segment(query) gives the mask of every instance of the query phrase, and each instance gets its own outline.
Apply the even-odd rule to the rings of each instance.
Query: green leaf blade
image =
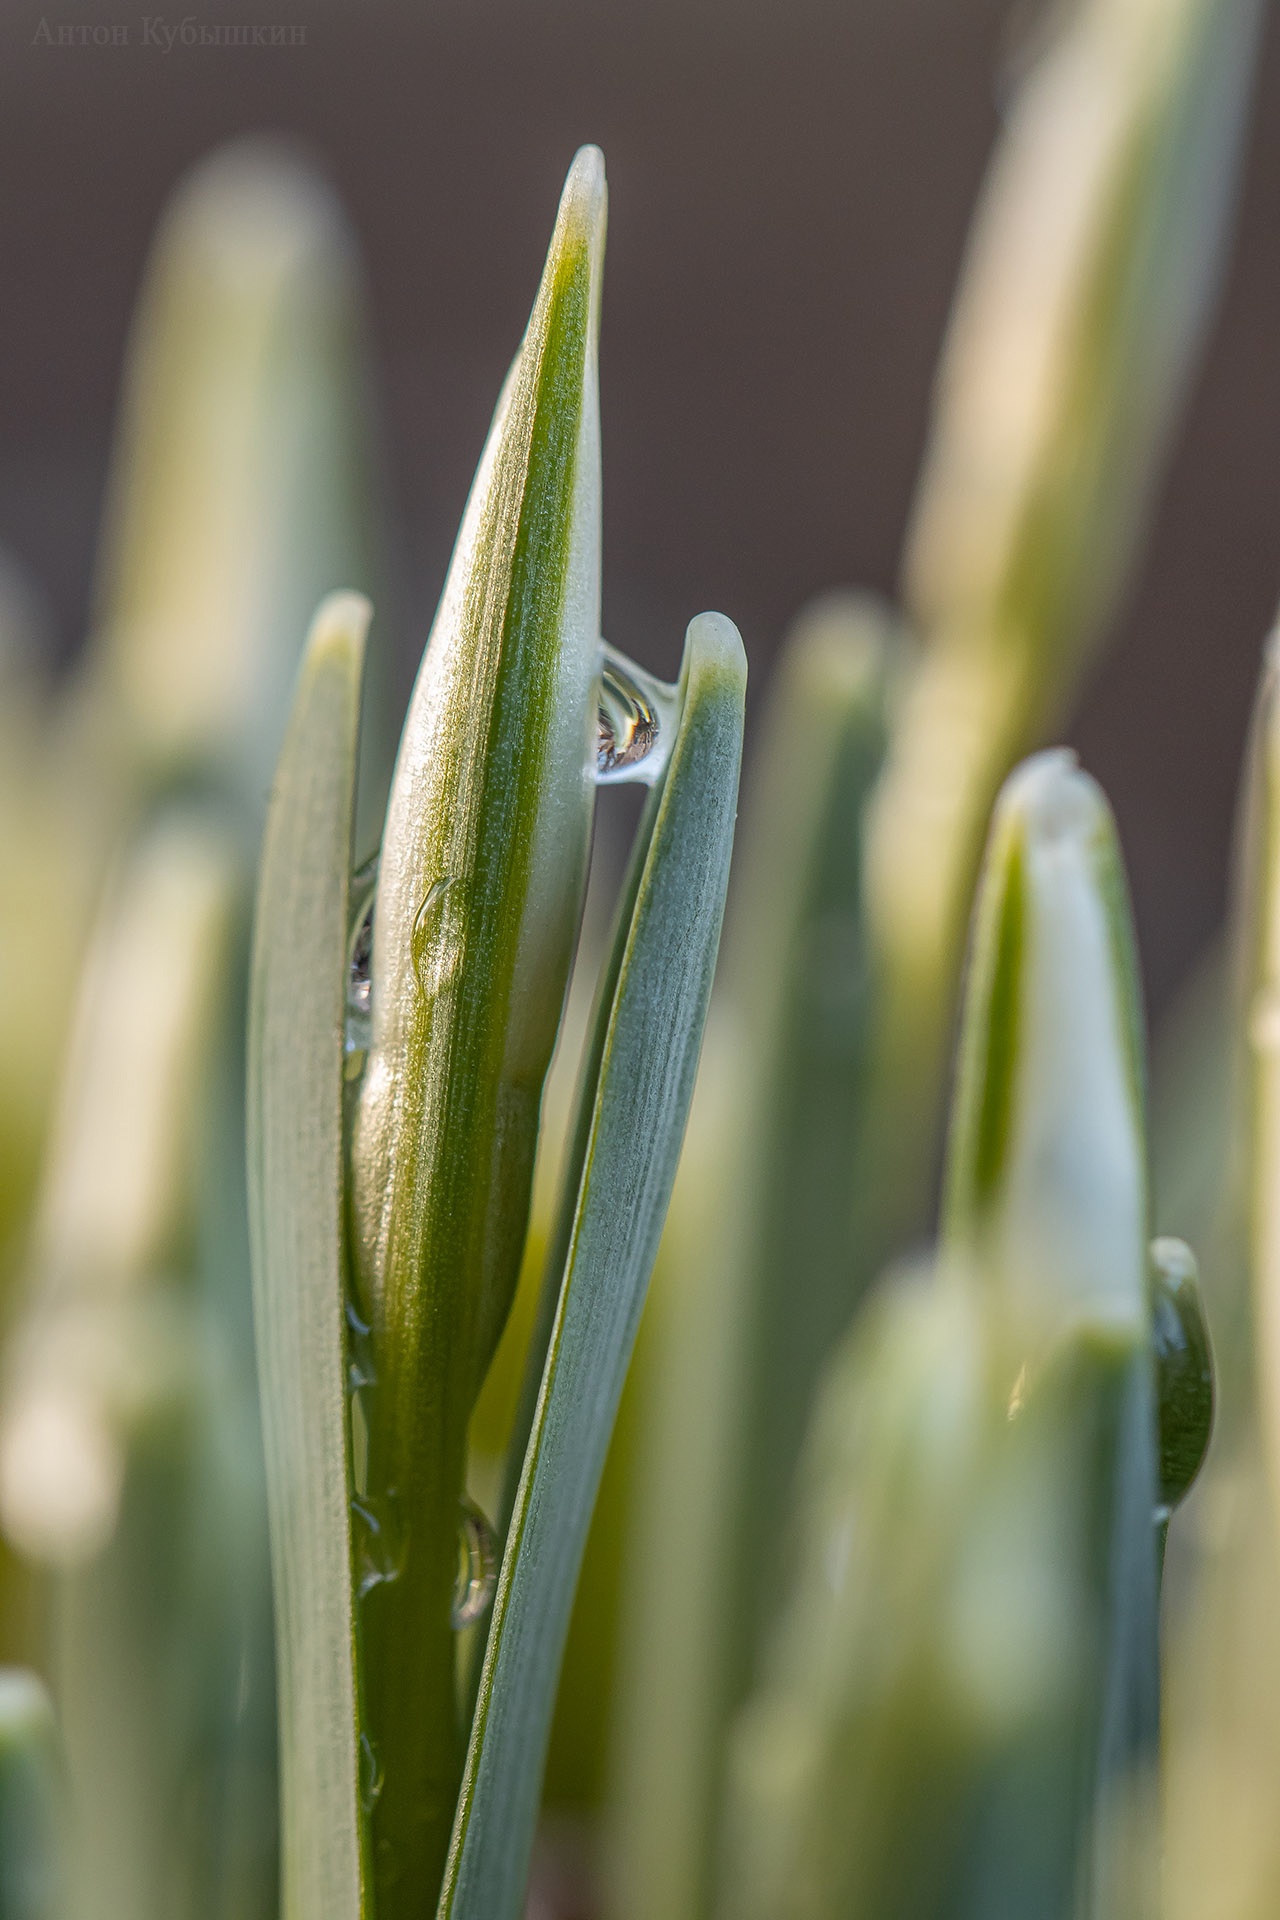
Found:
[[[38,1676],[23,1668],[0,1667],[0,1909],[7,1920],[63,1920],[66,1913],[66,1787],[58,1729],[51,1700]]]
[[[749,1684],[764,1627],[784,1581],[793,1477],[817,1376],[857,1304],[856,1185],[867,1122],[866,1069],[877,988],[867,949],[862,859],[864,807],[882,761],[890,696],[905,648],[887,609],[864,595],[837,594],[817,602],[797,620],[774,675],[744,806],[707,1047],[645,1334],[650,1368],[641,1397],[635,1492],[609,1841],[619,1914],[685,1916],[704,1910],[710,1880],[725,1723]]]
[[[691,1093],[716,955],[732,841],[740,753],[745,662],[736,630],[719,616],[701,616],[688,630],[682,719],[671,762],[653,798],[599,1011],[598,1076],[585,1078],[583,1150],[565,1262],[535,1418],[508,1537],[440,1914],[454,1920],[503,1920],[520,1912],[558,1667],[592,1506],[674,1175]]]
[[[368,1398],[368,1470],[356,1553],[366,1561],[360,1604],[368,1726],[382,1783],[372,1814],[379,1920],[416,1920],[440,1887],[463,1762],[452,1613],[468,1420],[514,1295],[526,1230],[542,1087],[558,1029],[585,887],[592,803],[599,604],[598,320],[606,215],[603,158],[586,147],[570,169],[531,321],[502,395],[477,473],[402,737],[383,839],[373,926],[371,1040],[352,1125],[350,1188],[357,1303],[369,1323],[375,1380]]]
[[[284,1920],[358,1920],[364,1901],[350,1521],[342,1195],[342,1067],[348,934],[347,910],[363,652],[370,607],[357,595],[337,595],[323,605],[313,626],[276,778],[263,849],[255,933],[249,1052],[248,1132],[255,1311],[269,1495],[278,1641]]]
[[[995,811],[976,911],[953,1110],[943,1241],[944,1259],[991,1303],[997,1368],[1015,1409],[1046,1380],[1078,1467],[1085,1518],[1080,1548],[1097,1612],[1097,1657],[1080,1685],[1091,1716],[1081,1788],[1081,1828],[1092,1836],[1082,1870],[1095,1913],[1111,1913],[1132,1897],[1145,1912],[1143,1837],[1112,1813],[1146,1794],[1157,1748],[1159,1718],[1157,1509],[1160,1497],[1150,1292],[1143,1035],[1127,896],[1114,824],[1102,792],[1065,751],[1034,755],[1007,780]]]
[[[245,812],[245,824],[256,843],[262,792],[276,760],[303,635],[322,596],[345,586],[369,587],[374,568],[360,271],[354,238],[328,184],[281,141],[243,137],[193,167],[172,195],[157,232],[131,334],[101,554],[89,677],[119,734],[131,777],[144,786],[212,782]]]
[[[1051,751],[1030,758],[1007,782],[997,806],[976,914],[973,957],[965,1004],[950,1149],[945,1234],[951,1252],[972,1259],[985,1284],[1001,1293],[1032,1354],[1036,1340],[1051,1340],[1074,1320],[1097,1318],[1145,1336],[1147,1220],[1142,1039],[1127,903],[1111,815],[1099,790],[1065,752]]]

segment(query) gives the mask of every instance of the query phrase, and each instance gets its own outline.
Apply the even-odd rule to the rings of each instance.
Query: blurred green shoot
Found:
[[[788,1598],[769,1642],[760,1685],[733,1729],[719,1914],[751,1920],[1014,1920],[1068,1920],[1077,1913],[1079,1811],[1075,1799],[1094,1613],[1078,1434],[1079,1380],[1042,1381],[1011,1422],[990,1334],[994,1303],[925,1272],[900,1278],[878,1292],[836,1358],[820,1393],[797,1493]]]
[[[85,661],[85,698],[105,708],[104,724],[129,790],[149,795],[175,784],[212,785],[222,802],[242,818],[255,854],[264,793],[276,758],[303,634],[317,602],[329,588],[371,585],[370,423],[362,331],[362,289],[354,242],[328,187],[283,144],[250,138],[232,144],[195,169],[173,194],[155,242],[132,333],[100,556],[95,629]]]
[[[1256,0],[1078,0],[1013,100],[975,224],[938,382],[932,431],[903,568],[907,611],[926,641],[874,805],[868,869],[871,907],[889,997],[877,1036],[878,1130],[859,1182],[865,1253],[872,1266],[921,1223],[927,1204],[960,955],[982,835],[995,792],[1014,760],[1057,724],[1114,612],[1131,568],[1219,280],[1260,8]]]
[[[9,1540],[33,1560],[60,1570],[52,1659],[76,1809],[75,1910],[92,1920],[165,1915],[195,1865],[174,1846],[175,1822],[199,1760],[195,1717],[203,1641],[191,1590],[201,1558],[188,1478],[213,1387],[200,1308],[191,1291],[203,1122],[199,1095],[209,1080],[225,1003],[237,861],[225,836],[199,817],[171,816],[140,841],[125,863],[92,943],[29,1256],[31,1298],[7,1355],[0,1447],[0,1514]]]
[[[80,839],[75,787],[58,751],[58,714],[44,659],[41,613],[29,588],[8,558],[0,554],[0,897],[10,905],[0,916],[0,1293],[6,1296],[20,1263],[74,987],[87,897],[91,890],[92,862]],[[31,932],[41,928],[41,963],[31,967]]]
[[[726,1717],[746,1689],[759,1632],[779,1589],[786,1502],[816,1376],[847,1315],[854,1221],[848,1203],[848,1172],[864,1117],[864,1077],[873,997],[862,914],[861,809],[882,757],[897,639],[883,610],[871,601],[843,595],[818,604],[796,626],[774,687],[761,761],[750,793],[708,1052],[655,1302],[653,1379],[643,1381],[636,1472],[644,1509],[630,1555],[611,1875],[624,1914],[698,1912],[719,1780],[714,1747]]]
[[[1145,1117],[1145,1053],[1126,888],[1111,814],[1097,786],[1061,751],[1035,756],[1008,780],[995,811],[975,916],[950,1137],[943,1240],[944,1250],[995,1302],[1011,1397],[1017,1402],[1068,1341],[1079,1347],[1083,1419],[1101,1423],[1087,1495],[1095,1515],[1104,1598],[1096,1698],[1096,1772],[1089,1789],[1101,1810],[1103,1794],[1128,1790],[1153,1765],[1159,1727],[1157,1510],[1162,1508],[1152,1339]],[[1094,1900],[1103,1899],[1097,1876],[1113,1874],[1113,1862],[1095,1861]]]
[[[66,1804],[60,1745],[52,1705],[44,1686],[33,1672],[7,1667],[0,1670],[0,1910],[7,1920],[65,1920],[65,1884]]]
[[[866,795],[865,854],[855,855],[862,899],[867,1057],[857,1070],[856,1125],[832,1130],[829,1205],[843,1209],[845,1258],[815,1273],[804,1259],[774,1276],[775,1293],[758,1319],[735,1311],[757,1284],[728,1272],[734,1260],[757,1272],[758,1194],[785,1173],[750,1142],[739,1079],[777,1043],[766,1018],[719,1042],[714,1033],[698,1099],[688,1187],[691,1216],[682,1220],[679,1191],[667,1257],[672,1267],[670,1330],[658,1322],[651,1335],[655,1380],[642,1408],[632,1554],[638,1596],[626,1605],[611,1877],[620,1915],[663,1913],[678,1920],[705,1912],[709,1834],[724,1716],[754,1655],[783,1539],[778,1528],[795,1446],[772,1408],[790,1402],[776,1372],[765,1375],[777,1402],[741,1385],[755,1363],[734,1347],[783,1366],[794,1328],[809,1325],[811,1295],[829,1333],[850,1316],[883,1262],[926,1227],[959,962],[985,823],[998,786],[1015,759],[1062,713],[1130,568],[1221,265],[1258,9],[1253,0],[1088,0],[1066,10],[1044,55],[1019,86],[974,228],[938,387],[932,431],[904,568],[911,621],[925,641],[890,718],[885,771]],[[692,1602],[673,1571],[696,1552],[700,1594]],[[750,862],[759,828],[749,822],[741,855]],[[777,919],[756,920],[763,945]],[[850,823],[848,842],[862,848],[863,829]],[[756,1528],[745,1576],[742,1544]]]
[[[1280,661],[1274,634],[1264,656],[1244,780],[1233,930],[1236,992],[1223,996],[1232,1016],[1230,1042],[1234,1104],[1231,1159],[1222,1178],[1211,1304],[1226,1358],[1223,1380],[1224,1418],[1204,1490],[1196,1502],[1171,1637],[1165,1892],[1169,1920],[1187,1920],[1211,1907],[1226,1920],[1261,1920],[1280,1900],[1280,1852],[1273,1812],[1280,1785],[1280,1641],[1274,1597],[1280,1577],[1280,1449],[1277,1444],[1278,1182],[1280,943]]]
[[[1148,1297],[1142,1050],[1124,886],[1110,816],[1096,785],[1059,752],[1032,759],[1009,780],[995,813],[976,911],[953,1116],[940,1273],[883,1296],[858,1328],[821,1398],[793,1534],[796,1575],[756,1696],[735,1733],[720,1912],[784,1916],[970,1916],[1152,1913],[1150,1787],[1158,1717],[1155,1514],[1158,1485]]]
[[[151,262],[136,324],[102,548],[96,628],[53,732],[73,858],[57,865],[73,927],[94,926],[31,1235],[28,1300],[13,1342],[0,1448],[0,1505],[9,1537],[58,1573],[52,1657],[77,1811],[73,1896],[78,1920],[171,1920],[175,1912],[266,1916],[274,1895],[274,1726],[265,1531],[251,1341],[240,1070],[247,897],[263,803],[306,615],[328,583],[366,577],[368,457],[354,249],[328,191],[282,147],[247,141],[200,166],[176,193]]]

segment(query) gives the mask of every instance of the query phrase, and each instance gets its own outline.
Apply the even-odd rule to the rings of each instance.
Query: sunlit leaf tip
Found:
[[[947,1238],[976,1257],[993,1284],[1010,1289],[1010,1300],[1059,1325],[1090,1317],[1136,1328],[1145,1318],[1146,1206],[1140,1023],[1124,881],[1112,815],[1101,790],[1064,749],[1035,755],[1009,777],[995,810],[979,894],[964,1013],[947,1188]]]

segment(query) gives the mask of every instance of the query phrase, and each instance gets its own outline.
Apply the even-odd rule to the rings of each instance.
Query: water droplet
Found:
[[[405,1563],[405,1543],[398,1513],[398,1500],[393,1488],[379,1496],[356,1496],[350,1502],[355,1524],[358,1597],[363,1599],[376,1588],[399,1578]]]
[[[359,1778],[361,1804],[366,1814],[372,1811],[382,1791],[384,1780],[383,1766],[377,1749],[366,1733],[361,1733],[359,1744]]]
[[[363,1067],[371,1037],[373,928],[379,857],[375,855],[357,870],[350,882],[351,929],[348,947],[344,1076],[348,1080],[356,1078]]]
[[[454,1629],[462,1630],[484,1617],[492,1603],[497,1579],[497,1546],[493,1529],[486,1517],[474,1503],[464,1498],[461,1503],[458,1539],[459,1563],[451,1616]]]
[[[1164,1236],[1152,1241],[1152,1332],[1159,1429],[1159,1480],[1157,1522],[1182,1500],[1199,1471],[1208,1448],[1214,1413],[1214,1383],[1211,1345],[1201,1303],[1196,1262],[1189,1248],[1179,1240]]]
[[[349,1404],[352,1485],[358,1500],[367,1505],[368,1459],[370,1405],[376,1380],[371,1331],[348,1296],[344,1303],[347,1329],[347,1381]]]
[[[424,998],[433,999],[442,992],[454,975],[462,956],[464,931],[463,918],[464,890],[453,877],[443,876],[430,886],[415,916],[411,936],[411,955],[415,976]]]
[[[596,780],[600,785],[634,781],[652,786],[661,773],[669,756],[679,714],[679,689],[654,677],[616,650],[602,642],[600,687],[598,700]]]
[[[361,1391],[355,1390],[350,1395],[350,1422],[351,1478],[356,1497],[363,1501],[367,1498],[369,1437],[368,1428],[368,1417]]]

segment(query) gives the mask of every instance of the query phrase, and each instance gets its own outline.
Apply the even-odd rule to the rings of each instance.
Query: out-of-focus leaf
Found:
[[[367,403],[360,326],[361,289],[354,244],[329,188],[282,144],[247,138],[223,149],[194,170],[173,196],[157,238],[133,331],[99,573],[96,628],[87,663],[89,690],[104,702],[128,786],[213,781],[256,837],[266,787],[276,758],[302,638],[325,591],[369,584],[370,508]]]
[[[1210,1458],[1175,1527],[1167,1607],[1164,1876],[1168,1920],[1187,1920],[1211,1910],[1223,1920],[1263,1920],[1280,1902],[1280,1840],[1272,1813],[1280,1790],[1280,1633],[1275,1598],[1280,1582],[1276,1428],[1277,1220],[1276,1194],[1280,978],[1280,834],[1277,830],[1280,658],[1273,636],[1264,657],[1244,778],[1232,932],[1236,979],[1219,981],[1211,1033],[1218,1057],[1197,1088],[1232,1147],[1225,1173],[1218,1149],[1219,1215],[1205,1262],[1205,1290],[1220,1364],[1221,1410]]]
[[[724,1724],[747,1689],[763,1626],[781,1587],[788,1496],[817,1374],[855,1306],[855,1221],[849,1191],[865,1119],[865,1068],[874,1000],[862,907],[862,812],[884,750],[887,689],[898,649],[886,611],[861,596],[831,596],[797,623],[775,682],[759,768],[748,798],[708,1050],[673,1211],[637,1417],[636,1503],[626,1574],[634,1589],[627,1602],[610,1878],[619,1913],[696,1914],[706,1896]]]
[[[0,1909],[7,1920],[63,1920],[66,1913],[65,1848],[65,1789],[53,1706],[43,1685],[34,1673],[22,1669],[0,1668]]]
[[[63,1127],[47,1148],[42,1210],[30,1238],[35,1293],[16,1340],[2,1489],[30,1550],[77,1564],[58,1584],[54,1661],[81,1817],[77,1897],[86,1916],[261,1916],[274,1896],[274,1721],[269,1572],[251,1340],[242,1114],[244,911],[266,793],[305,622],[325,587],[366,579],[370,544],[367,429],[355,253],[330,192],[284,147],[252,140],[218,153],[179,188],[160,231],[134,330],[100,560],[94,634],[66,693],[28,728],[23,759],[41,761],[28,804],[38,823],[4,893],[26,916],[13,932],[28,973],[20,1066],[55,1086],[74,972],[95,917],[105,928],[134,869],[166,835],[217,844],[226,892],[197,963],[176,952],[164,914],[137,935],[132,1007],[119,980],[115,1013],[98,1031],[99,1085],[69,1146],[66,1116],[85,1091],[74,1053],[62,1083]],[[171,1000],[201,967],[207,994],[194,1073],[189,1033],[173,1031]],[[28,1162],[40,1149],[42,1113],[26,1100]],[[191,853],[193,885],[206,875],[208,846]],[[38,979],[31,972],[32,926],[40,927]],[[362,760],[377,784],[378,752]]]
[[[735,1733],[720,1911],[777,1920],[984,1920],[1032,1912],[1054,1919],[1150,1914],[1157,1695],[1156,1454],[1149,1329],[1141,1042],[1123,879],[1110,815],[1097,787],[1058,752],[1033,758],[1004,787],[990,835],[967,983],[940,1274],[891,1291],[868,1311],[823,1395],[797,1503],[794,1583],[756,1695]]]
[[[75,1912],[86,1920],[166,1920],[203,1882],[212,1898],[211,1864],[180,1817],[204,1768],[205,1668],[218,1603],[191,1579],[201,1532],[215,1521],[210,1502],[190,1511],[191,1479],[227,1355],[191,1288],[203,1128],[201,1100],[222,1030],[238,867],[235,844],[195,813],[174,812],[145,835],[109,884],[86,970],[32,1236],[29,1298],[8,1352],[0,1445],[0,1512],[8,1537],[30,1556],[60,1569],[52,1653],[76,1817],[73,1874]]]
[[[1099,790],[1064,751],[1035,755],[1007,782],[994,816],[976,913],[951,1131],[945,1215],[947,1244],[972,1263],[984,1286],[1001,1294],[1013,1333],[1033,1366],[1064,1327],[1081,1320],[1112,1324],[1121,1332],[1142,1336],[1146,1327],[1146,1192],[1142,1036],[1123,877],[1110,813]]]
[[[938,386],[933,432],[919,491],[905,569],[907,608],[927,643],[906,699],[875,809],[869,856],[870,898],[890,996],[878,1041],[879,1143],[862,1201],[867,1257],[873,1268],[903,1234],[919,1229],[932,1169],[958,966],[983,831],[997,788],[1011,765],[1055,724],[1109,619],[1130,568],[1220,275],[1260,6],[1257,0],[1079,0],[1014,100],[972,235]]]
[[[1274,635],[1268,645],[1255,709],[1246,782],[1242,890],[1239,931],[1240,1007],[1244,1119],[1242,1170],[1252,1316],[1251,1342],[1263,1450],[1272,1477],[1273,1501],[1280,1507],[1280,1371],[1275,1358],[1280,1352],[1280,1036],[1280,643]]]
[[[21,1256],[72,995],[90,878],[89,863],[75,836],[75,809],[55,760],[56,719],[53,693],[42,657],[42,621],[34,595],[10,558],[0,551],[0,1289],[8,1289]],[[33,965],[33,946],[38,940],[39,962]]]
[[[1252,1361],[1247,1338],[1247,1283],[1239,1220],[1237,1060],[1235,986],[1224,941],[1216,938],[1196,964],[1162,1020],[1153,1049],[1151,1101],[1151,1165],[1155,1222],[1162,1232],[1177,1236],[1196,1249],[1210,1278],[1215,1355],[1226,1398],[1250,1398]]]
[[[1097,785],[1061,750],[1034,756],[1007,781],[995,810],[975,915],[951,1128],[944,1225],[945,1254],[994,1304],[1006,1386],[1015,1408],[1068,1342],[1086,1332],[1097,1358],[1081,1357],[1079,1441],[1092,1452],[1088,1493],[1103,1543],[1099,1567],[1104,1601],[1088,1703],[1096,1752],[1080,1783],[1082,1823],[1093,1820],[1093,1845],[1087,1875],[1093,1912],[1111,1913],[1119,1893],[1145,1903],[1148,1895],[1134,1886],[1136,1835],[1109,1824],[1108,1812],[1145,1796],[1158,1736],[1158,1589],[1155,1514],[1160,1504],[1150,1307],[1143,1037],[1125,881],[1110,811]]]
[[[745,661],[736,629],[719,615],[693,621],[687,639],[679,726],[670,761],[649,803],[598,1004],[594,1042],[586,1064],[559,1230],[548,1269],[548,1299],[556,1300],[536,1408],[507,1538],[440,1913],[456,1920],[514,1920],[521,1910],[556,1678],[590,1515],[679,1156],[716,958],[733,835],[741,744]]]
[[[1072,1920],[1077,1913],[1079,1814],[1075,1799],[1096,1606],[1080,1421],[1079,1372],[1097,1364],[1089,1343],[1040,1383],[1012,1421],[989,1339],[993,1303],[925,1273],[897,1279],[878,1292],[835,1361],[820,1394],[797,1493],[788,1597],[766,1655],[761,1685],[734,1727],[719,1914],[745,1920],[951,1920]]]

